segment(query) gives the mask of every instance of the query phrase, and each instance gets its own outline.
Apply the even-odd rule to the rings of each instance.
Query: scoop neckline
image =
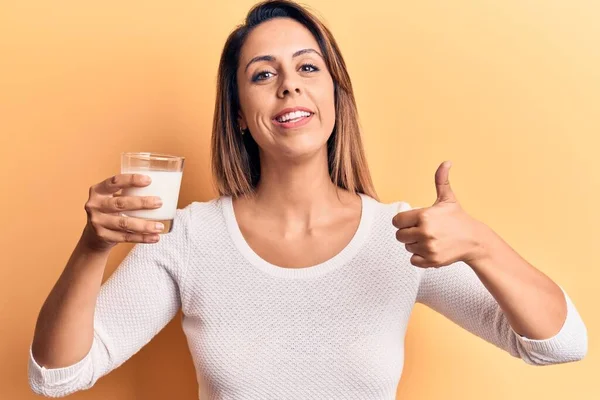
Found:
[[[343,249],[329,259],[317,264],[311,266],[296,268],[282,267],[271,263],[259,256],[250,246],[245,239],[238,224],[233,205],[233,200],[231,196],[224,196],[221,198],[222,202],[222,208],[225,220],[231,239],[238,250],[252,266],[269,275],[281,278],[296,279],[305,279],[320,276],[333,271],[347,264],[356,255],[367,238],[373,219],[375,207],[375,200],[369,196],[358,192],[361,199],[361,214],[358,226],[353,236]]]

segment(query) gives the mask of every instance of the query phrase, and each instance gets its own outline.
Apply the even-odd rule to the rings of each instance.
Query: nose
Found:
[[[283,99],[287,96],[296,96],[301,94],[302,92],[299,82],[297,78],[292,76],[286,75],[279,88],[277,93],[278,97]]]

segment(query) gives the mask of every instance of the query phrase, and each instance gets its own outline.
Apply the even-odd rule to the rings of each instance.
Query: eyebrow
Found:
[[[272,55],[263,55],[252,58],[245,67],[245,71],[248,71],[247,70],[251,64],[256,62],[263,61],[267,61],[272,62],[276,60],[276,59],[277,58]],[[315,50],[311,48],[307,48],[295,52],[292,56],[292,58],[294,58],[307,53],[314,53],[318,55],[322,58],[324,57],[321,54]]]

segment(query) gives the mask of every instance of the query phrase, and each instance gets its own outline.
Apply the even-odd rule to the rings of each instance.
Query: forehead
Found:
[[[319,51],[318,43],[309,30],[300,23],[290,18],[275,18],[259,25],[251,31],[242,47],[240,57],[240,61],[248,60],[253,57],[260,55],[271,55],[283,57],[290,56],[298,50],[306,48],[312,48]]]

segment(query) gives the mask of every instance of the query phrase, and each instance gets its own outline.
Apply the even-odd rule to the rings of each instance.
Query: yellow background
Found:
[[[355,87],[367,152],[375,183],[383,202],[405,200],[416,206],[431,205],[435,198],[434,173],[441,160],[452,159],[451,182],[466,211],[493,227],[523,256],[563,286],[571,295],[589,329],[589,354],[581,363],[538,368],[529,366],[464,331],[421,305],[415,308],[406,343],[406,363],[397,398],[405,399],[599,399],[600,366],[597,344],[600,325],[598,272],[600,173],[597,154],[600,148],[600,4],[595,1],[400,1],[358,2],[308,0],[338,39]],[[179,207],[213,198],[209,169],[209,143],[218,59],[226,37],[254,2],[249,1],[161,0],[103,2],[6,0],[0,4],[0,188],[1,192],[0,335],[0,399],[33,399],[26,382],[27,354],[38,310],[69,257],[85,223],[84,205],[90,186],[118,172],[120,151],[157,151],[187,156]],[[130,361],[100,381],[92,390],[74,395],[72,399],[193,399],[198,394],[193,368],[178,318]],[[112,272],[131,247],[121,244],[111,255],[108,272]]]

